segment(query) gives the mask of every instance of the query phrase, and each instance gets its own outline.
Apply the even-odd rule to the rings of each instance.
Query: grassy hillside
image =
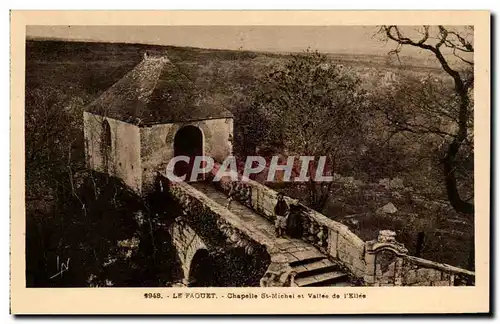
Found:
[[[286,55],[273,53],[222,50],[136,44],[71,42],[59,41],[44,41],[28,40],[26,44],[26,86],[32,88],[43,84],[61,88],[75,93],[84,92],[94,97],[113,84],[142,60],[144,52],[155,54],[165,54],[192,80],[200,86],[216,92],[223,97],[233,94],[235,89],[241,90],[248,86],[255,77],[262,75],[269,67],[284,61]],[[375,80],[399,71],[422,74],[441,72],[434,66],[430,66],[413,58],[405,58],[409,63],[403,67],[385,56],[329,54],[334,62],[351,67],[366,78]]]

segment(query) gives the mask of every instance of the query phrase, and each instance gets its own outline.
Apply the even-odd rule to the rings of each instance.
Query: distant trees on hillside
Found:
[[[314,178],[320,156],[327,156],[326,168],[331,175],[340,164],[345,162],[356,151],[362,138],[362,117],[365,105],[365,93],[362,89],[360,80],[349,70],[335,65],[325,56],[316,52],[308,52],[291,56],[283,66],[276,66],[259,81],[250,107],[244,113],[248,116],[246,120],[248,124],[244,130],[250,145],[263,147],[267,145],[279,147],[291,155],[313,156],[317,158],[309,164],[308,203],[314,209],[321,210],[327,201],[332,188],[332,182],[318,182]]]

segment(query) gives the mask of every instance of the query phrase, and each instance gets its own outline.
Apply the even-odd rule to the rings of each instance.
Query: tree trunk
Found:
[[[317,182],[313,179],[316,175],[317,167],[316,161],[309,164],[309,173],[310,177],[309,184],[309,207],[316,211],[321,213],[325,206],[330,196],[330,192],[333,184],[333,181],[327,183],[321,182]],[[331,174],[334,174],[333,170],[335,169],[335,163],[331,163]]]
[[[321,183],[316,182],[311,180],[309,183],[309,194],[310,198],[309,207],[316,211],[321,212],[325,206],[327,202],[330,195],[330,190],[333,182],[330,182],[325,186]]]
[[[460,107],[458,124],[459,128],[456,136],[450,144],[448,150],[443,162],[444,167],[443,170],[444,172],[447,195],[451,205],[456,211],[470,215],[474,215],[474,205],[461,199],[457,186],[457,182],[455,173],[456,167],[456,157],[462,144],[467,139],[467,127],[469,99],[468,100],[467,90],[463,87],[462,83],[456,85],[456,91],[460,97]]]
[[[454,209],[458,212],[464,213],[469,215],[474,214],[474,205],[466,201],[462,200],[458,191],[456,178],[455,173],[455,157],[458,152],[460,145],[455,139],[449,146],[447,155],[444,160],[444,170],[446,189],[448,198],[450,203]]]
[[[475,271],[475,245],[474,236],[470,239],[469,244],[469,251],[468,260],[467,269],[471,271]],[[470,282],[467,283],[470,285]]]

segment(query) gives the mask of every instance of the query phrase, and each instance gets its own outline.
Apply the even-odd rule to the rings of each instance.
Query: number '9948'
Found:
[[[159,299],[164,298],[161,295],[161,293],[144,293],[144,298],[149,299]]]

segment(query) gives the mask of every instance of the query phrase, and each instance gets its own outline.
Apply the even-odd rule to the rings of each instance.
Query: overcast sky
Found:
[[[322,52],[328,53],[385,55],[396,46],[393,41],[385,42],[381,40],[381,36],[377,35],[378,27],[374,26],[26,26],[27,37],[105,42],[118,42],[163,45],[185,46],[216,49],[246,50],[284,52],[301,52],[308,48]],[[427,51],[406,45],[399,55],[417,57],[434,65],[437,59]],[[414,26],[406,26],[401,29],[406,36],[419,37]],[[459,62],[450,52],[446,55],[453,61]],[[461,26],[451,27],[456,30],[465,30]],[[437,28],[431,26],[431,30],[435,32]]]
[[[118,42],[186,46],[205,48],[254,50],[261,51],[277,51],[281,52],[302,51],[309,47],[314,50],[332,53],[386,54],[394,44],[385,44],[375,35],[377,31],[377,26],[323,26],[319,27],[309,26],[300,27],[292,26],[182,26],[27,26],[27,37],[36,37],[109,42]],[[407,49],[402,55],[408,55],[417,54],[415,50]]]

